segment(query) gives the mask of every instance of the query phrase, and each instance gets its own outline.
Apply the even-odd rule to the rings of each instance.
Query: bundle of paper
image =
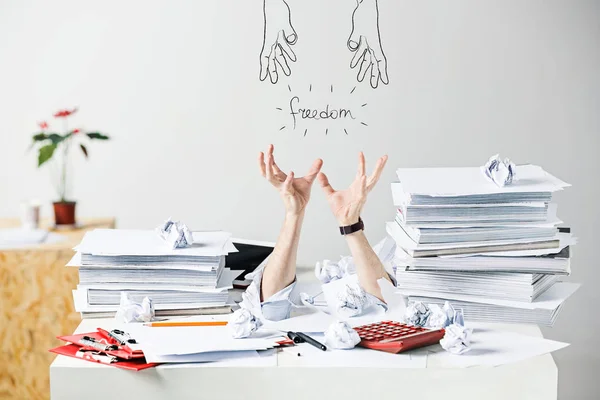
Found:
[[[79,268],[80,283],[74,292],[75,308],[84,318],[114,314],[120,306],[121,292],[126,292],[133,301],[139,302],[145,297],[150,297],[157,315],[179,315],[202,314],[200,310],[217,308],[221,312],[227,307],[228,293],[236,274],[225,267],[225,257],[228,253],[237,251],[231,240],[229,232],[193,232],[194,243],[190,247],[173,249],[154,231],[132,230],[117,230],[99,229],[87,233],[80,244],[76,247],[77,253],[67,265]]]
[[[216,231],[212,232],[193,232],[194,243],[190,247],[173,249],[153,230],[100,229],[96,229],[87,233],[75,249],[87,258],[82,258],[83,265],[95,265],[94,259],[104,257],[111,257],[115,265],[122,259],[135,261],[143,259],[145,263],[151,261],[161,262],[165,260],[184,260],[188,263],[194,260],[202,261],[211,260],[217,260],[235,249],[231,241],[231,234],[227,232]]]
[[[570,274],[570,247],[576,242],[569,230],[556,227],[561,223],[556,214],[557,205],[550,203],[553,193],[562,190],[569,185],[535,165],[515,166],[515,178],[504,187],[488,177],[480,167],[460,168],[414,168],[397,170],[398,181],[392,184],[393,201],[397,209],[395,221],[386,223],[386,230],[397,245],[394,261],[398,290],[413,300],[426,297],[438,300],[461,300],[456,297],[464,296],[477,305],[469,305],[468,309],[479,318],[492,320],[501,313],[497,301],[507,301],[529,303],[535,302],[558,281],[558,276]],[[515,311],[512,319],[516,322],[519,318],[534,322],[552,323],[559,309],[558,305],[547,311],[523,313],[518,319]]]
[[[501,300],[492,300],[491,304],[487,302],[481,302],[480,298],[461,295],[449,295],[445,293],[429,293],[429,295],[409,296],[409,303],[418,301],[428,304],[434,304],[443,305],[446,300],[450,301],[455,308],[462,309],[466,320],[471,321],[514,323],[527,323],[552,326],[561,310],[565,300],[579,288],[579,284],[563,282],[558,282],[532,302],[525,302]]]
[[[188,302],[195,303],[202,303],[211,306],[220,306],[226,302],[228,295],[227,291],[216,293],[207,292],[182,291],[140,290],[126,290],[131,296],[132,300],[141,303],[144,297],[151,297],[156,304],[175,304]],[[88,300],[91,305],[119,305],[120,301],[120,291],[88,289]]]
[[[150,282],[158,284],[185,285],[189,285],[197,287],[215,287],[224,269],[223,267],[214,270],[208,271],[181,269],[146,269],[138,268],[134,269],[124,268],[106,268],[84,267],[79,267],[79,275],[80,283],[84,284],[91,283],[137,283]]]
[[[496,256],[493,252],[487,255],[458,257],[431,257],[415,258],[411,257],[400,248],[396,248],[396,265],[397,269],[408,271],[444,271],[467,272],[482,272],[486,271],[499,272],[532,273],[570,275],[570,247],[566,246],[556,253],[534,256]]]
[[[155,310],[155,317],[159,319],[177,317],[197,316],[204,315],[213,315],[228,314],[232,312],[232,308],[229,304],[224,306],[218,306],[214,307],[208,306],[198,308],[180,309],[159,309]],[[81,313],[83,319],[113,318],[116,314],[116,311],[93,311],[89,312],[85,311]]]
[[[463,205],[449,206],[438,206],[434,205],[422,206],[417,206],[403,205],[398,207],[397,219],[401,222],[411,225],[416,225],[421,222],[434,222],[442,220],[448,222],[460,222],[468,219],[469,223],[473,225],[483,222],[516,221],[529,222],[544,222],[547,218],[547,203],[509,203],[505,205],[499,204]]]
[[[409,295],[430,292],[436,292],[453,293],[453,295],[460,295],[471,296],[483,299],[498,299],[531,302],[550,287],[558,280],[558,276],[554,275],[519,273],[497,272],[449,272],[427,271],[404,271],[396,270],[397,287],[403,295]]]
[[[557,230],[555,226],[546,227],[540,226],[515,226],[513,227],[507,226],[452,228],[442,228],[438,229],[426,228],[414,228],[400,224],[404,232],[417,244],[424,244],[453,243],[479,241],[500,241],[526,239],[532,239],[547,240],[555,237]]]
[[[516,168],[517,178],[511,185],[500,187],[486,177],[481,171],[480,167],[448,168],[401,168],[396,171],[399,181],[392,184],[393,201],[396,206],[409,205],[456,205],[541,203],[548,203],[554,192],[562,190],[570,185],[551,175],[538,166],[532,165],[521,165]]]
[[[442,243],[422,244],[414,242],[404,231],[400,225],[394,222],[388,222],[386,226],[386,231],[406,253],[413,257],[424,257],[454,255],[462,255],[516,251],[544,249],[556,249],[559,245],[559,237],[556,233],[552,238],[525,238],[505,240]]]

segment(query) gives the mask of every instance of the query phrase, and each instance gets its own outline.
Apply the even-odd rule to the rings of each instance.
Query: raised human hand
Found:
[[[269,76],[271,83],[276,84],[279,78],[278,69],[280,68],[286,76],[291,76],[291,70],[288,61],[295,62],[296,56],[291,46],[297,42],[297,35],[291,23],[291,12],[286,0],[263,0],[264,24],[264,33],[263,44],[260,56],[260,72],[259,77],[262,82]]]
[[[320,171],[323,164],[321,159],[316,159],[305,176],[296,178],[294,172],[286,174],[279,168],[275,161],[273,153],[274,149],[274,145],[269,145],[266,154],[266,160],[264,153],[260,151],[258,159],[261,174],[278,190],[283,201],[287,214],[297,215],[303,212],[310,198],[313,183]]]
[[[379,179],[387,161],[387,155],[380,157],[372,174],[367,178],[365,171],[365,159],[364,154],[360,151],[358,161],[358,169],[355,179],[347,189],[339,191],[334,190],[330,184],[327,176],[323,173],[318,174],[318,178],[332,211],[340,226],[346,226],[354,224],[358,222],[368,194],[375,186]]]
[[[354,69],[358,66],[357,80],[362,83],[367,73],[370,73],[370,83],[373,88],[377,88],[380,80],[383,84],[387,85],[389,81],[387,70],[387,60],[382,48],[379,27],[379,16],[377,0],[357,0],[357,5],[353,13],[352,20],[352,31],[347,43],[348,47],[354,54],[350,63],[350,67]]]

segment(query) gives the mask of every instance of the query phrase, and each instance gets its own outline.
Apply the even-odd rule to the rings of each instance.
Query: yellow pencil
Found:
[[[227,321],[210,321],[184,322],[186,321],[174,322],[165,321],[163,322],[153,322],[145,324],[145,326],[154,327],[197,327],[218,326],[223,326],[227,325]]]

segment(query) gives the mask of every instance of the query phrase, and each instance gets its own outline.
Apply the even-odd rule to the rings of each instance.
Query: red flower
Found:
[[[72,135],[73,133],[74,135],[80,133],[80,129],[75,129],[72,131]]]
[[[70,110],[65,109],[57,111],[54,115],[54,117],[59,118],[64,118],[69,116],[77,112],[77,108],[72,108],[74,109]]]
[[[42,130],[44,130],[48,129],[48,123],[45,121],[41,121],[43,122],[39,122],[38,125]]]

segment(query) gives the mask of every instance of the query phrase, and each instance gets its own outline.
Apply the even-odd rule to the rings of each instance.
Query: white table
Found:
[[[555,399],[557,395],[557,368],[550,354],[536,357],[518,363],[496,367],[479,367],[458,369],[435,365],[435,358],[430,358],[427,368],[414,369],[346,368],[303,368],[303,358],[281,351],[277,355],[277,366],[265,368],[213,367],[194,364],[172,365],[161,365],[155,368],[134,372],[58,355],[50,368],[51,400],[106,400],[115,398],[152,400],[157,399],[321,399],[382,399],[412,396],[423,399],[438,396],[443,399]],[[526,325],[501,325],[500,329],[541,337],[539,327]],[[94,331],[96,327],[108,324],[109,320],[83,320],[76,332]]]
[[[150,369],[134,372],[58,355],[50,367],[51,400],[100,400],[123,399],[131,400],[228,399],[292,400],[297,399],[367,399],[371,400],[388,399],[405,399],[411,396],[416,399],[438,398],[443,400],[492,399],[557,399],[558,370],[551,355],[547,354],[516,363],[497,367],[447,368],[433,357],[429,357],[427,368],[412,369],[351,367],[347,368],[303,367],[303,358],[281,350],[277,354],[277,367],[212,367],[208,365],[188,364],[166,364]],[[538,337],[542,337],[540,329],[532,325],[504,325],[495,324],[494,328]],[[110,326],[111,320],[84,320],[77,329],[78,333],[94,331],[98,326]],[[307,269],[300,269],[298,275],[299,281],[309,281],[312,273]]]

